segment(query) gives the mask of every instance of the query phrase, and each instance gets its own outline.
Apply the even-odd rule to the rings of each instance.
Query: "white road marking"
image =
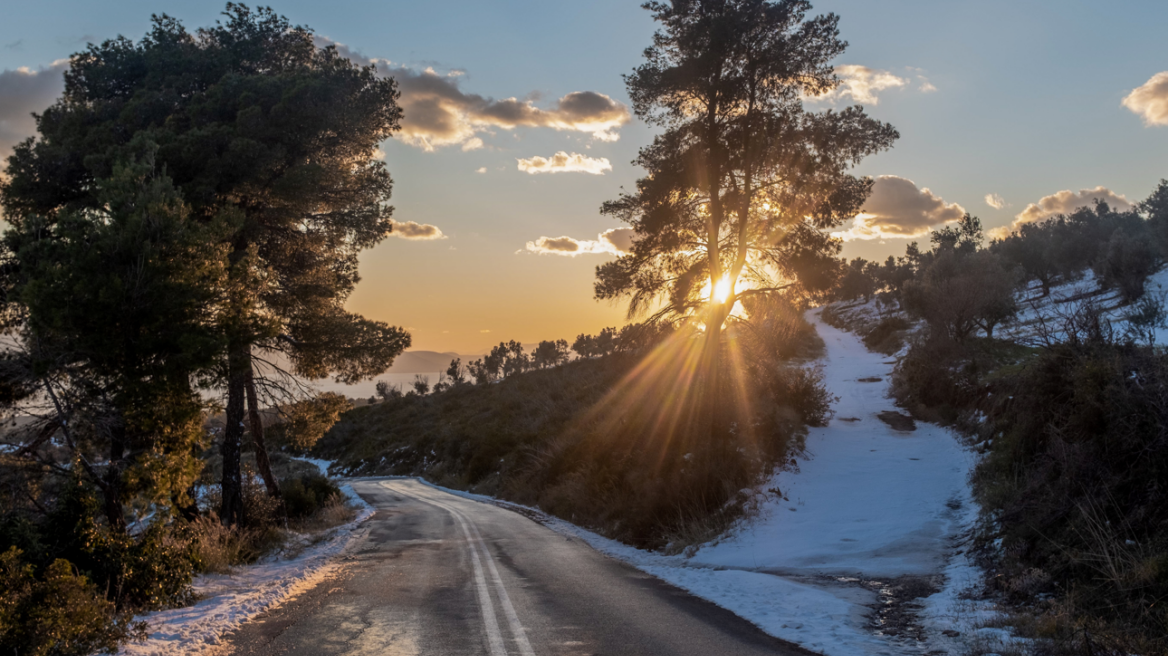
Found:
[[[443,507],[456,516],[462,515],[467,521],[478,547],[483,553],[500,601],[518,647],[522,656],[534,656],[534,652],[526,636],[526,632],[519,619],[497,568],[495,560],[490,553],[475,524],[460,511],[441,502],[433,501],[437,505]]]
[[[493,602],[491,598],[478,551],[475,547],[472,536],[461,516],[451,513],[460,526],[464,535],[471,546],[471,557],[476,583],[477,595],[488,639],[488,646],[492,656],[508,656],[508,652],[505,646],[498,623]],[[441,507],[437,503],[421,498],[417,499],[427,504]],[[388,483],[382,481],[381,486],[389,488]]]
[[[458,509],[433,496],[401,492],[418,500],[445,510],[453,516],[459,524],[471,548],[479,593],[479,599],[487,629],[492,655],[507,654],[501,638],[492,599],[487,591],[487,586],[480,562],[480,552],[485,562],[513,636],[522,656],[536,656],[526,636],[526,632],[520,621],[492,556],[474,522]],[[500,651],[496,653],[496,639]],[[383,487],[388,487],[387,483],[382,483]]]

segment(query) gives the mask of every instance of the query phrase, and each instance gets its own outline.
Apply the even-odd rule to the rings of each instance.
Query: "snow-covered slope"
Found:
[[[703,548],[691,560],[692,564],[752,569],[787,574],[829,574],[878,578],[937,573],[945,565],[952,539],[967,519],[972,500],[967,480],[975,459],[946,429],[919,422],[913,431],[898,431],[876,417],[881,412],[897,411],[887,392],[892,365],[888,357],[867,351],[856,336],[824,324],[815,313],[812,318],[828,349],[823,363],[826,387],[839,398],[835,417],[827,427],[811,429],[807,439],[807,457],[798,463],[798,472],[781,472],[771,484],[784,494],[765,503],[761,516],[718,544]]]
[[[1038,284],[1032,284],[1018,295],[1020,311],[1013,321],[996,333],[995,337],[1012,340],[1023,344],[1042,345],[1042,324],[1046,325],[1046,331],[1056,340],[1063,339],[1063,328],[1066,318],[1085,302],[1092,302],[1110,322],[1117,336],[1122,336],[1127,329],[1126,316],[1133,311],[1132,307],[1124,304],[1117,291],[1102,289],[1093,272],[1087,269],[1079,279],[1054,286],[1048,295],[1043,298]],[[1168,293],[1168,266],[1149,277],[1145,287],[1145,294],[1162,301]],[[1168,344],[1168,328],[1161,327],[1154,330],[1156,344]]]

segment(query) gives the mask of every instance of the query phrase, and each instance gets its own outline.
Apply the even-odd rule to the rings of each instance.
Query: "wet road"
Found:
[[[353,488],[377,510],[352,548],[345,573],[246,625],[230,639],[230,653],[242,655],[485,655],[489,656],[582,655],[803,655],[811,653],[769,636],[733,614],[597,552],[576,538],[567,538],[515,512],[451,495],[411,479],[354,481]]]

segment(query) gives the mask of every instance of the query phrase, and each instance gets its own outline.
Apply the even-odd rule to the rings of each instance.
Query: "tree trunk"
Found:
[[[250,371],[250,356],[247,345],[233,344],[228,357],[228,395],[225,424],[221,452],[223,461],[222,466],[220,519],[225,526],[233,526],[245,520],[244,513],[242,481],[240,460],[241,452],[241,440],[244,429],[244,401],[247,375]]]
[[[124,533],[126,529],[126,523],[122,503],[122,478],[123,460],[125,456],[126,444],[125,427],[120,425],[115,427],[111,433],[109,461],[104,477],[104,485],[100,486],[103,498],[103,510],[111,529],[119,533]]]
[[[716,413],[721,379],[721,333],[727,314],[728,304],[712,303],[710,307],[702,358],[702,388],[700,402],[701,424],[705,429],[707,438],[713,438],[715,430]]]
[[[281,494],[277,480],[273,474],[266,448],[263,425],[259,410],[253,368],[249,361],[245,383],[249,422],[255,449],[256,463],[269,495],[274,498],[280,498]]]

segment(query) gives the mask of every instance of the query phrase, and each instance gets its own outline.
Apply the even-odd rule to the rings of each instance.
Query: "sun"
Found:
[[[726,278],[722,278],[714,287],[713,292],[714,299],[719,303],[724,303],[729,299],[731,292],[731,287],[730,280]]]

